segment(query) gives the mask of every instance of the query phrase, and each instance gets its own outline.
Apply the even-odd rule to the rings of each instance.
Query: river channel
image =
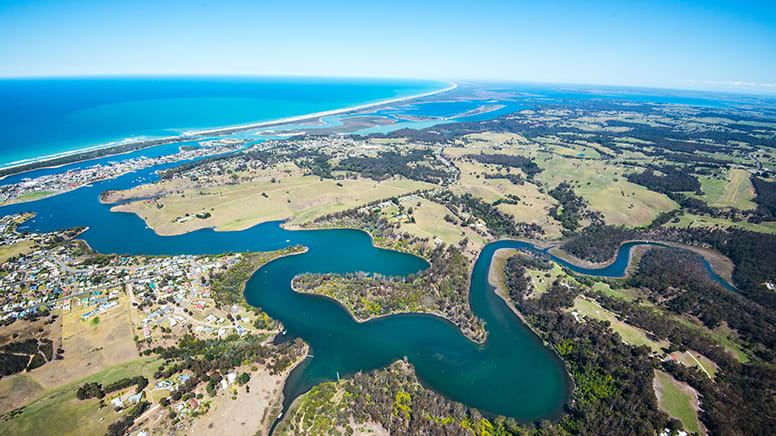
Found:
[[[488,283],[488,271],[495,251],[501,248],[519,248],[547,253],[524,241],[502,240],[486,245],[474,265],[471,279],[470,300],[473,312],[486,323],[487,339],[482,345],[469,340],[452,324],[444,319],[426,314],[400,314],[358,323],[340,303],[327,298],[294,292],[289,284],[295,275],[308,272],[329,273],[363,272],[402,276],[424,270],[428,265],[425,260],[411,255],[374,247],[369,235],[355,229],[287,231],[277,222],[264,223],[242,231],[222,232],[206,229],[175,236],[159,236],[136,215],[110,212],[110,206],[98,202],[99,194],[108,189],[127,189],[137,184],[156,180],[155,167],[122,176],[50,198],[0,208],[0,215],[32,210],[37,216],[20,226],[20,230],[41,232],[77,226],[89,226],[81,237],[99,252],[135,255],[217,254],[225,252],[266,251],[299,244],[308,248],[307,252],[277,259],[260,268],[247,283],[245,294],[248,303],[261,308],[284,325],[290,338],[300,337],[311,346],[310,356],[292,372],[285,387],[286,404],[318,383],[386,366],[395,360],[405,358],[412,364],[424,385],[448,397],[489,414],[505,415],[523,422],[560,417],[570,398],[571,382],[562,362],[508,307]],[[552,256],[553,260],[579,273],[615,277],[624,275],[632,247],[641,243],[628,243],[621,247],[614,262],[602,269],[582,268]]]

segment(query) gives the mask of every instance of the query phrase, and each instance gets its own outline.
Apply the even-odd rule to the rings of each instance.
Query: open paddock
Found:
[[[373,201],[401,195],[421,189],[430,189],[435,185],[395,177],[380,182],[364,178],[339,180],[321,179],[316,176],[289,176],[276,178],[274,183],[270,180],[218,186],[202,189],[189,189],[180,194],[170,194],[154,202],[142,201],[116,206],[111,210],[138,214],[158,233],[164,235],[179,234],[207,227],[214,227],[220,231],[242,230],[267,221],[290,219],[292,224],[301,224],[327,214],[352,208]],[[195,217],[197,213],[209,213],[210,217],[202,219]]]
[[[658,341],[650,339],[643,330],[621,321],[611,312],[605,309],[594,301],[579,296],[575,301],[574,308],[579,314],[593,319],[610,322],[612,330],[620,335],[623,341],[631,345],[638,346],[645,345],[655,352],[661,352],[661,348],[668,347],[669,343],[663,340]]]
[[[655,370],[654,388],[660,408],[672,417],[681,421],[687,431],[692,433],[705,434],[705,432],[701,433],[701,426],[698,420],[697,413],[699,409],[699,402],[697,392],[688,385],[678,381],[665,372]]]
[[[72,381],[63,386],[48,390],[36,400],[26,406],[21,414],[6,421],[0,421],[0,434],[27,435],[35,436],[49,434],[55,429],[57,435],[85,435],[104,434],[108,426],[121,417],[110,405],[99,410],[97,398],[81,401],[76,398],[76,390],[86,382],[96,382],[105,385],[127,377],[143,375],[151,380],[160,363],[158,356],[130,361],[104,369],[90,376]],[[0,393],[15,387],[12,385],[4,385],[5,379],[0,382]]]

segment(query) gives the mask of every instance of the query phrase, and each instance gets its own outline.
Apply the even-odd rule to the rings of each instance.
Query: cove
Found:
[[[474,343],[461,334],[455,326],[443,319],[426,314],[403,314],[383,317],[359,323],[338,303],[329,298],[293,292],[290,283],[294,276],[303,272],[377,272],[387,268],[403,275],[423,269],[412,256],[396,253],[392,259],[370,254],[375,250],[368,239],[360,249],[351,243],[349,231],[336,230],[338,244],[333,248],[326,246],[310,247],[309,252],[277,259],[263,266],[247,283],[245,297],[250,304],[260,307],[271,316],[283,322],[289,335],[302,337],[311,347],[312,357],[293,370],[284,388],[286,408],[294,398],[320,383],[355,373],[380,368],[405,357],[414,366],[417,374],[424,385],[446,396],[487,413],[513,417],[523,422],[560,416],[569,397],[571,383],[561,362],[494,292],[488,281],[488,273],[493,254],[497,249],[513,246],[514,241],[502,241],[488,245],[475,263],[471,280],[470,300],[474,313],[486,322],[488,337],[484,344]]]
[[[631,248],[640,245],[669,247],[657,242],[633,241],[621,245],[613,262],[602,268],[585,268],[569,263],[526,241],[502,240],[485,245],[474,266],[471,277],[470,302],[473,312],[485,322],[488,335],[485,344],[476,344],[468,340],[451,324],[434,316],[415,314],[394,315],[359,323],[338,303],[326,297],[295,293],[289,285],[293,277],[302,272],[331,272],[374,271],[380,267],[362,259],[350,266],[347,256],[328,256],[325,250],[313,250],[273,261],[262,267],[248,282],[244,296],[250,304],[261,307],[271,316],[282,321],[292,336],[302,337],[311,347],[311,357],[293,370],[284,387],[284,411],[291,401],[319,383],[358,372],[383,367],[400,358],[405,358],[414,365],[418,376],[424,385],[450,398],[490,414],[500,414],[524,421],[559,417],[570,394],[571,382],[560,361],[522,322],[495,293],[488,281],[488,274],[494,253],[503,248],[526,250],[544,255],[580,274],[623,278],[629,263]],[[715,275],[704,258],[704,263],[714,279],[732,290],[730,286]]]

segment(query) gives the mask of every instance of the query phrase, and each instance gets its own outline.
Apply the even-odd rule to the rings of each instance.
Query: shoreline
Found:
[[[393,316],[410,315],[428,315],[439,319],[453,326],[463,336],[469,340],[477,344],[484,344],[488,336],[487,330],[485,330],[485,336],[480,340],[472,337],[463,332],[460,326],[454,322],[443,313],[436,311],[410,311],[398,310],[383,314],[377,315],[373,315],[368,318],[362,318],[356,315],[350,308],[346,306],[344,302],[332,296],[318,293],[301,290],[294,283],[296,277],[293,278],[290,284],[292,291],[298,294],[306,295],[318,298],[326,299],[337,303],[343,310],[347,312],[356,323],[361,324]]]
[[[501,240],[511,240],[532,243],[538,250],[544,250],[549,254],[572,264],[577,267],[592,269],[601,269],[609,266],[615,262],[622,246],[629,243],[636,243],[628,252],[628,263],[623,275],[619,277],[600,276],[593,274],[581,274],[586,276],[616,279],[625,279],[632,274],[637,263],[646,250],[644,245],[638,243],[652,244],[657,243],[693,252],[698,255],[708,263],[712,272],[729,284],[733,284],[732,275],[735,265],[728,257],[711,249],[678,243],[671,241],[641,239],[627,240],[620,243],[614,257],[602,262],[593,262],[582,260],[560,248],[559,241],[545,241],[511,238],[501,238],[484,244],[483,248],[489,244]],[[219,230],[217,226],[203,227],[218,231],[242,231],[252,227],[270,222],[279,222],[282,229],[292,231],[337,230],[356,230],[363,231],[369,235],[372,245],[378,248],[397,251],[415,255],[416,254],[399,250],[395,248],[378,244],[371,233],[358,228],[309,226],[291,223],[292,218],[265,221],[239,229]],[[115,210],[121,204],[111,207],[111,212],[134,214],[142,219],[150,229],[160,236],[176,236],[197,230],[193,230],[169,234],[160,234],[137,213],[129,211]],[[470,275],[477,258],[481,254],[481,250],[470,267]],[[403,313],[418,313],[416,312],[399,312]]]
[[[136,140],[118,140],[112,141],[102,144],[89,145],[77,149],[53,153],[36,158],[28,158],[15,161],[0,165],[0,170],[3,170],[38,163],[46,160],[50,160],[67,157],[72,155],[90,152],[133,144],[139,144],[150,141],[161,140],[174,137],[161,137],[157,138],[139,138]]]
[[[174,136],[142,141],[125,143],[120,145],[94,146],[57,154],[45,156],[41,158],[24,161],[23,163],[15,164],[7,166],[0,166],[0,180],[6,179],[6,177],[37,170],[59,168],[67,165],[125,154],[153,147],[200,139],[198,136],[185,137],[181,136]],[[88,156],[91,154],[96,154],[93,156]]]
[[[541,341],[544,347],[551,351],[556,358],[562,363],[570,384],[570,388],[568,404],[570,407],[574,402],[574,395],[577,390],[577,382],[572,376],[568,365],[558,352],[557,349],[542,336],[540,331],[535,328],[524,316],[516,306],[509,296],[509,292],[506,286],[506,277],[503,268],[504,264],[508,258],[514,255],[521,255],[520,250],[512,248],[503,248],[495,250],[491,258],[487,276],[487,283],[493,288],[492,291],[522,323],[526,327]],[[563,415],[553,422],[559,422],[569,414],[565,411]]]
[[[504,302],[507,307],[519,318],[521,322],[533,332],[544,344],[548,348],[557,354],[554,348],[543,338],[538,330],[533,327],[515,305],[509,296],[509,292],[506,285],[506,276],[503,268],[507,259],[515,255],[522,255],[520,250],[513,248],[500,248],[493,253],[489,267],[487,277],[488,284],[493,287],[493,293]]]
[[[295,276],[291,282],[290,287],[295,293],[328,299],[337,303],[349,314],[354,321],[360,324],[396,315],[411,315],[415,314],[424,315],[430,315],[442,319],[456,327],[460,332],[460,327],[459,327],[442,313],[435,311],[408,311],[400,310],[378,315],[373,315],[367,318],[363,318],[357,315],[341,301],[333,296],[299,289],[294,283]],[[470,338],[461,331],[462,335],[477,343],[481,343]]]
[[[295,369],[308,358],[311,347],[307,342],[304,342],[305,351],[302,357],[292,364],[281,374],[282,380],[280,388],[270,404],[265,410],[260,422],[261,434],[267,435],[275,423],[280,424],[285,418],[293,405],[303,394],[294,399],[284,414],[286,416],[279,416],[273,412],[279,411],[279,413],[283,413],[283,403],[285,399],[284,389],[290,374]]]
[[[6,165],[0,163],[0,181],[8,176],[39,169],[60,167],[65,165],[89,160],[117,155],[165,144],[192,140],[204,135],[222,136],[246,130],[282,125],[290,123],[318,119],[322,117],[349,113],[380,106],[426,97],[450,91],[457,88],[459,84],[449,81],[449,86],[442,89],[409,96],[392,98],[350,107],[288,117],[279,119],[241,125],[201,130],[195,130],[172,136],[136,141],[124,142],[120,144],[111,143],[102,145],[96,145],[73,150],[10,163]],[[89,153],[105,153],[94,157],[78,157]],[[127,147],[128,151],[112,150]],[[59,160],[66,160],[61,163],[53,163]],[[52,161],[50,165],[45,164]]]
[[[426,97],[450,91],[457,88],[459,84],[452,82],[447,82],[451,85],[442,89],[404,97],[397,97],[340,109],[336,109],[308,114],[288,117],[277,120],[273,120],[207,130],[199,130],[188,134],[193,135],[220,135],[229,134],[241,131],[286,124],[289,123],[317,119],[329,116],[349,113],[380,106],[390,104]]]
[[[614,257],[602,262],[592,262],[581,259],[565,251],[558,245],[551,246],[547,249],[547,253],[557,257],[578,267],[590,269],[601,269],[609,266],[615,262],[617,258],[617,254],[623,245],[631,243],[635,244],[629,251],[629,258],[624,275],[620,277],[610,277],[616,279],[622,279],[628,277],[634,267],[634,255],[633,251],[640,247],[639,243],[652,244],[657,243],[693,252],[703,258],[709,265],[714,273],[729,283],[733,283],[732,277],[732,273],[735,267],[734,263],[726,256],[718,252],[708,248],[694,246],[671,241],[656,239],[630,239],[620,243],[615,253]],[[595,277],[602,277],[602,276],[583,274]]]

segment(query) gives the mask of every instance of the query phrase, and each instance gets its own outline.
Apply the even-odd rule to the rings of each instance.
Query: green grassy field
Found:
[[[748,221],[735,222],[722,218],[714,218],[686,213],[680,217],[679,222],[666,224],[673,227],[689,227],[693,228],[699,226],[712,228],[716,227],[725,228],[735,227],[758,232],[769,233],[776,233],[776,222],[765,222],[758,224],[749,223]]]
[[[718,366],[708,358],[696,352],[687,351],[683,352],[676,351],[670,354],[670,357],[682,363],[688,367],[695,367],[707,375],[711,379],[713,380],[718,370]]]
[[[483,244],[485,239],[470,228],[462,228],[461,226],[450,223],[444,220],[444,216],[450,213],[447,208],[437,203],[424,199],[420,199],[403,205],[408,208],[412,206],[413,210],[412,218],[415,217],[415,223],[406,222],[406,219],[401,224],[401,230],[422,238],[438,239],[447,244],[456,244],[464,238]]]
[[[595,302],[584,298],[576,298],[574,308],[579,314],[595,319],[610,322],[612,330],[618,333],[626,343],[636,346],[645,345],[656,352],[660,352],[661,348],[669,346],[666,341],[654,341],[648,338],[643,330],[630,325],[618,320],[613,313],[603,308]]]
[[[597,282],[593,285],[593,289],[601,292],[606,295],[610,297],[616,298],[627,301],[633,301],[637,299],[641,294],[638,290],[630,288],[624,288],[612,289],[608,283]]]
[[[642,299],[640,304],[646,306],[692,329],[703,335],[710,335],[717,343],[726,348],[742,363],[750,361],[750,357],[744,352],[742,346],[736,342],[734,331],[721,327],[711,330],[698,323],[665,311],[646,299]],[[606,283],[596,282],[593,288],[609,296],[629,301],[633,301],[643,296],[639,290],[630,288],[613,289]],[[695,360],[686,355],[680,359],[689,366],[699,366],[698,363],[712,376],[716,373],[717,367],[712,361],[696,352],[694,352]],[[595,310],[601,311],[597,304]]]
[[[717,207],[732,207],[743,210],[748,210],[755,209],[757,205],[751,200],[755,197],[748,171],[741,169],[732,169],[721,179],[705,176],[699,178],[703,191],[705,195],[696,197],[707,201],[710,206]]]
[[[699,333],[704,334],[709,334],[714,340],[716,342],[730,351],[739,362],[745,363],[751,361],[751,357],[744,350],[742,346],[736,342],[731,331],[721,327],[714,330],[711,330],[702,325],[681,317],[673,317],[679,322],[691,328],[698,330]]]
[[[459,183],[450,188],[457,195],[470,194],[487,202],[492,202],[504,198],[508,195],[517,195],[521,201],[517,204],[512,205],[503,203],[498,206],[499,210],[509,214],[518,222],[536,223],[544,229],[546,238],[553,239],[561,236],[561,226],[547,214],[549,209],[557,202],[531,183],[517,185],[504,178],[486,179],[483,175],[500,173],[505,175],[505,171],[501,171],[494,165],[488,165],[477,162],[469,162],[456,159],[455,164],[461,171]],[[480,148],[453,149],[449,148],[445,150],[446,154],[452,158],[466,154],[479,153]],[[512,169],[512,173],[521,173],[520,169]],[[500,152],[509,152],[505,149]]]
[[[38,191],[36,192],[32,192],[24,194],[20,196],[15,199],[14,203],[25,202],[37,200],[53,195],[56,192],[50,191]]]
[[[536,161],[545,170],[536,177],[549,189],[567,180],[574,188],[574,192],[589,202],[589,208],[599,211],[604,215],[606,223],[615,225],[638,226],[649,224],[659,213],[675,209],[677,205],[664,195],[649,190],[644,187],[629,182],[625,179],[622,168],[591,159],[559,159],[553,155],[544,154]]]
[[[45,393],[42,397],[28,405],[21,414],[9,420],[0,422],[0,434],[15,435],[30,435],[37,436],[51,434],[54,429],[57,435],[88,435],[105,433],[107,426],[121,417],[110,406],[98,411],[98,399],[80,401],[75,398],[77,388],[87,382],[96,382],[105,385],[129,376],[144,375],[150,379],[161,363],[158,357],[152,357],[137,360],[112,367],[92,376]]]
[[[608,224],[635,226],[648,224],[661,212],[675,209],[677,205],[665,196],[625,180],[623,168],[600,160],[600,154],[589,146],[580,143],[566,144],[557,139],[546,138],[537,143],[524,143],[515,140],[512,144],[500,144],[493,140],[472,142],[464,148],[447,148],[444,153],[451,158],[482,152],[519,155],[534,159],[545,170],[536,176],[536,180],[542,184],[542,189],[528,182],[523,185],[513,185],[505,179],[484,179],[483,175],[500,172],[497,166],[459,160],[454,162],[461,170],[460,185],[453,189],[459,193],[468,192],[487,201],[494,201],[508,194],[518,195],[522,200],[519,205],[500,205],[499,209],[511,214],[519,221],[534,222],[542,226],[550,239],[560,236],[560,228],[546,213],[556,202],[544,192],[564,181],[571,182],[575,192],[590,203],[590,208],[602,212]],[[520,173],[519,169],[512,169],[512,172]]]
[[[557,264],[553,262],[553,267],[550,271],[532,270],[527,268],[526,272],[534,286],[534,296],[539,297],[546,292],[548,286],[552,284],[558,276],[565,276],[565,274]]]
[[[136,213],[160,234],[178,234],[206,227],[214,227],[221,231],[241,230],[266,221],[292,219],[292,223],[303,223],[326,214],[351,208],[373,201],[401,195],[420,189],[433,188],[431,184],[404,179],[394,178],[378,182],[364,178],[343,180],[321,179],[315,176],[292,176],[276,179],[275,183],[268,180],[229,185],[221,185],[204,189],[187,189],[182,195],[172,194],[160,199],[157,203],[142,201],[116,207],[115,210]],[[207,212],[212,215],[204,220],[193,216],[200,212]],[[176,217],[182,218],[176,222]]]
[[[669,375],[661,371],[655,371],[656,383],[656,388],[659,394],[660,403],[670,416],[680,420],[687,431],[699,434],[700,430],[697,416],[692,404],[694,398],[688,393],[678,387],[679,383]]]
[[[6,262],[9,258],[17,256],[22,254],[26,254],[34,251],[32,247],[36,244],[32,241],[28,240],[9,245],[5,245],[0,247],[0,263]]]

